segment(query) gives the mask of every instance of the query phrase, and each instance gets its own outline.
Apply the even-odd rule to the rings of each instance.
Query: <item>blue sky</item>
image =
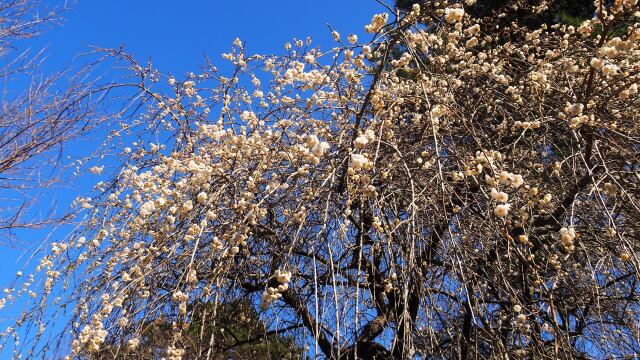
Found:
[[[30,47],[34,52],[46,47],[47,58],[41,69],[43,75],[51,74],[71,66],[77,67],[89,59],[77,55],[91,51],[91,46],[114,48],[122,46],[139,60],[151,59],[155,67],[164,73],[170,73],[179,77],[191,71],[197,71],[205,56],[209,56],[214,62],[223,63],[220,54],[228,51],[234,38],[239,36],[244,42],[248,53],[285,53],[283,44],[294,37],[301,38],[312,37],[315,44],[325,48],[334,46],[327,24],[343,34],[356,33],[366,38],[363,32],[363,26],[368,23],[374,13],[386,10],[374,0],[319,0],[315,1],[267,0],[222,1],[208,0],[171,1],[167,0],[78,0],[64,15],[64,20],[61,25],[50,29],[38,38],[20,43],[21,48]],[[33,247],[43,242],[52,229],[20,233],[20,245],[13,248],[0,247],[0,284],[3,288],[15,279],[15,274]],[[41,202],[45,207],[54,202],[61,208],[66,208],[74,196],[90,189],[99,180],[88,176],[77,178],[76,182],[51,192]],[[74,153],[91,152],[91,141],[85,141]],[[64,2],[55,0],[42,0],[43,4],[59,6]],[[0,358],[5,358],[6,354],[0,354]],[[13,92],[21,89],[8,89]],[[2,86],[10,87],[11,83]],[[46,241],[57,241],[53,238]]]
[[[304,38],[311,35],[315,42],[327,46],[333,46],[327,27],[328,23],[342,33],[361,32],[364,25],[368,23],[374,13],[383,11],[383,7],[374,0],[318,0],[314,1],[274,0],[186,0],[182,1],[152,0],[79,0],[66,15],[65,23],[60,27],[52,29],[37,41],[35,45],[47,45],[50,58],[45,67],[55,70],[68,64],[76,54],[86,52],[90,46],[113,47],[124,45],[126,50],[142,59],[152,58],[156,66],[162,71],[179,74],[194,70],[202,61],[204,54],[219,60],[218,55],[229,50],[231,43],[236,36],[246,42],[248,52],[265,53],[282,52],[284,43],[293,37]]]

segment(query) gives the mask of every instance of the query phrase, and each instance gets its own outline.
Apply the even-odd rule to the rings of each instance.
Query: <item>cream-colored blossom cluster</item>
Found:
[[[387,22],[389,16],[386,12],[381,14],[377,14],[372,18],[371,23],[365,26],[365,30],[369,33],[376,33],[380,31]]]
[[[97,314],[93,315],[91,323],[84,326],[78,337],[78,339],[73,341],[72,347],[74,351],[79,352],[82,347],[86,348],[90,352],[97,352],[100,348],[105,339],[107,332],[104,328],[101,316]]]
[[[274,274],[275,279],[279,285],[276,287],[269,287],[263,292],[261,300],[261,307],[264,309],[268,308],[271,303],[281,298],[283,292],[287,291],[289,287],[289,283],[291,279],[291,272],[286,271],[276,270]]]

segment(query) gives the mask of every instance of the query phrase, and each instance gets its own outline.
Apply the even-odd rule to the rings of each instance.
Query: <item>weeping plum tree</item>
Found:
[[[3,350],[39,357],[67,354],[69,358],[122,357],[141,352],[150,323],[168,323],[160,355],[167,359],[214,358],[213,346],[223,337],[229,350],[246,342],[209,330],[229,321],[222,309],[238,300],[254,308],[263,323],[263,334],[292,337],[305,356],[333,359],[557,359],[628,358],[640,353],[638,153],[639,6],[636,0],[595,1],[594,17],[578,25],[556,24],[533,29],[513,21],[508,29],[515,42],[487,29],[465,11],[474,1],[421,2],[399,16],[378,13],[366,27],[370,39],[334,32],[335,48],[323,51],[308,39],[287,43],[284,56],[248,55],[240,39],[224,57],[229,72],[209,64],[182,81],[164,75],[127,57],[148,99],[143,117],[146,127],[135,143],[122,149],[122,165],[109,181],[98,184],[95,194],[76,200],[84,217],[77,229],[45,250],[37,270],[23,284],[7,290],[2,304],[33,297],[15,326],[5,331]],[[542,4],[525,8],[533,12],[544,10]],[[504,17],[499,8],[492,16]]]

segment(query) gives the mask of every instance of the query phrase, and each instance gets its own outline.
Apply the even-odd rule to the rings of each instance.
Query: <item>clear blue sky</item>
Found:
[[[64,15],[64,21],[60,26],[52,28],[38,38],[21,43],[20,47],[30,47],[36,51],[45,46],[48,57],[41,70],[45,75],[50,74],[72,65],[77,66],[88,59],[76,55],[90,51],[90,46],[113,48],[123,45],[128,52],[143,60],[151,58],[156,68],[163,72],[179,76],[191,71],[197,71],[206,54],[216,62],[223,63],[220,54],[228,51],[234,38],[239,37],[244,41],[248,53],[284,53],[283,44],[295,37],[303,39],[310,35],[315,43],[326,49],[334,46],[327,23],[342,34],[356,33],[364,40],[363,26],[368,23],[374,13],[386,10],[374,0],[327,0],[305,1],[281,0],[181,0],[79,0]],[[15,279],[15,274],[28,252],[27,247],[21,245],[13,249],[0,248],[0,287],[5,287]],[[76,183],[68,183],[66,188],[50,192],[42,202],[44,207],[56,200],[60,207],[66,207],[74,196],[90,189],[99,179],[81,176]],[[21,233],[23,244],[40,244],[51,229]],[[45,4],[58,6],[63,2],[59,0],[41,0]],[[92,142],[84,142],[86,148],[73,150],[89,153]],[[1,359],[6,358],[7,354],[0,354]],[[57,241],[53,237],[47,241]]]
[[[259,53],[283,52],[283,44],[295,36],[301,39],[311,35],[317,43],[327,46],[334,46],[327,28],[328,23],[342,33],[361,32],[364,25],[368,23],[374,13],[383,11],[383,7],[374,0],[225,0],[107,0],[80,0],[66,15],[66,21],[61,27],[52,29],[37,42],[42,45],[47,45],[51,60],[45,65],[53,70],[66,64],[78,53],[85,51],[92,45],[104,47],[117,47],[122,44],[140,59],[152,58],[159,70],[179,74],[196,69],[205,54],[215,59],[219,59],[218,55],[229,50],[232,41],[236,36],[246,42],[248,52]]]

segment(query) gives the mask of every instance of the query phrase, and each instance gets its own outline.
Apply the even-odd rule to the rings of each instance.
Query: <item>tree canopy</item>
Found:
[[[465,2],[466,6],[465,11],[471,16],[477,19],[482,18],[495,18],[494,15],[502,13],[504,21],[511,21],[516,20],[521,25],[525,25],[529,27],[538,27],[543,24],[551,25],[559,23],[567,23],[575,26],[580,25],[581,21],[589,20],[594,14],[596,7],[593,0],[552,0],[548,1],[532,0],[476,0]],[[411,11],[412,6],[415,4],[421,5],[434,3],[432,1],[416,0],[396,0],[395,5],[401,11],[406,12]]]

